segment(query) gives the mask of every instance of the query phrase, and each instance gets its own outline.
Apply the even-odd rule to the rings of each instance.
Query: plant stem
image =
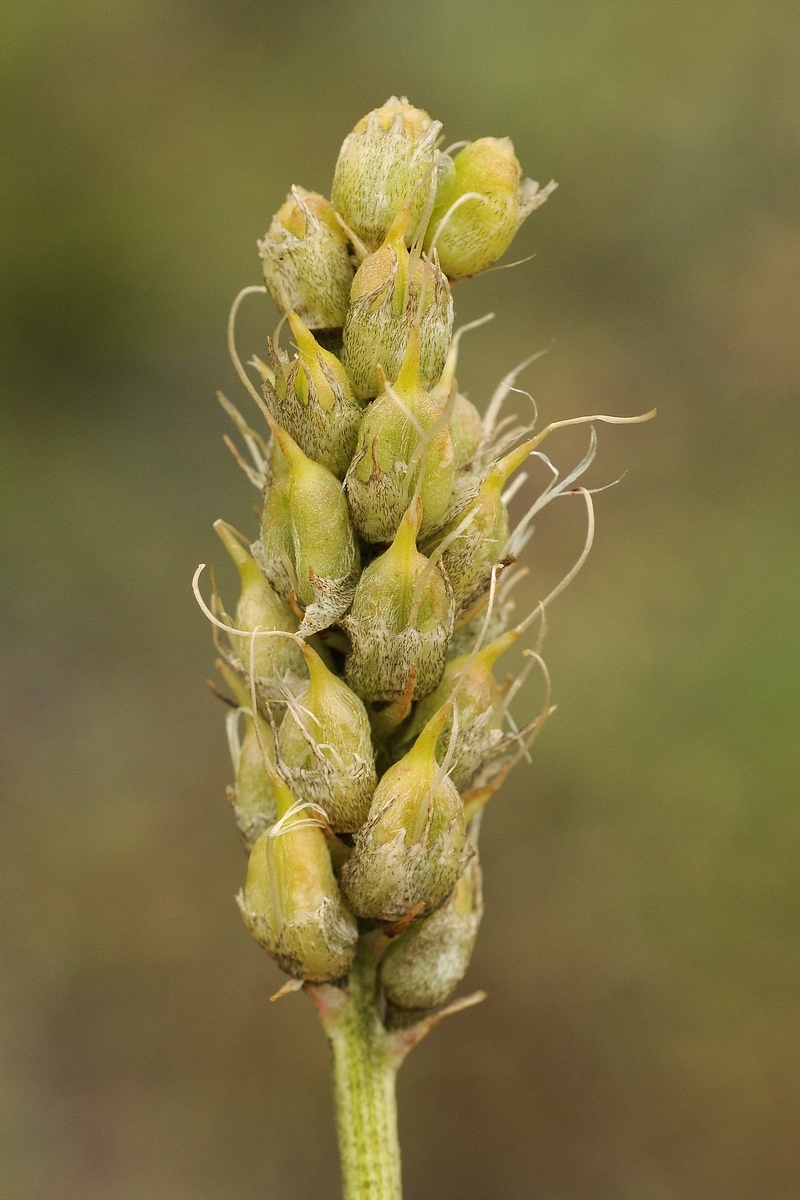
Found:
[[[346,982],[346,991],[324,985],[315,989],[314,998],[332,1048],[336,1117],[341,1164],[344,1200],[402,1200],[400,1155],[395,1094],[395,1081],[400,1058],[382,1024],[378,1008],[377,964],[366,939],[362,939],[359,954]]]

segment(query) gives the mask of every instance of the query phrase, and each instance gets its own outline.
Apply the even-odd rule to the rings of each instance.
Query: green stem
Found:
[[[364,938],[358,957],[346,981],[346,991],[324,985],[315,989],[314,998],[332,1048],[336,1116],[342,1174],[344,1200],[402,1200],[401,1174],[395,1093],[395,1080],[400,1058],[381,1021],[378,1008],[377,965]]]

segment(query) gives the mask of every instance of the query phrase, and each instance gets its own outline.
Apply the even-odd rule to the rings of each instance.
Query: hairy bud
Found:
[[[310,329],[335,330],[343,326],[348,307],[353,271],[348,249],[348,240],[337,219],[334,206],[321,195],[295,186],[273,219],[267,235],[258,244],[267,288],[283,315],[294,309]]]
[[[273,368],[274,386],[265,378],[264,391],[268,405],[276,421],[286,430],[309,457],[325,467],[340,479],[344,477],[355,450],[362,409],[354,400],[347,373],[336,356],[320,346],[311,332],[295,312],[290,312],[288,321],[296,341],[299,354],[287,369],[270,343]]]
[[[359,917],[397,921],[419,907],[425,913],[435,912],[446,899],[463,869],[470,852],[461,800],[450,778],[439,770],[435,754],[437,741],[448,712],[443,708],[431,719],[410,751],[387,771],[376,788],[368,819],[356,835],[354,852],[342,871],[342,888],[350,906]]]
[[[235,613],[235,628],[250,632],[254,630],[297,632],[299,622],[290,606],[279,597],[267,581],[257,563],[242,545],[232,527],[222,520],[214,522],[214,528],[234,562],[240,575],[241,589]],[[253,639],[237,634],[230,634],[230,641],[245,674],[249,674],[251,659],[251,642],[255,677],[260,689],[269,694],[273,693],[277,680],[295,681],[308,675],[299,646],[288,638],[274,638],[256,635]]]
[[[521,180],[521,169],[510,138],[486,138],[467,144],[454,158],[440,156],[436,201],[426,239],[429,246],[434,239],[443,271],[452,279],[470,276],[489,267],[506,251],[523,220],[545,201],[556,185],[553,181],[543,190],[531,179]]]
[[[347,225],[371,251],[379,246],[400,209],[411,200],[412,206],[410,236],[414,234],[426,202],[428,190],[425,181],[430,176],[432,188],[438,154],[435,143],[441,128],[441,122],[431,120],[427,113],[410,105],[407,100],[391,96],[384,105],[362,118],[344,140],[335,169],[332,191],[333,204]]]
[[[339,618],[350,605],[358,579],[360,555],[341,485],[329,470],[307,457],[289,434],[274,422],[271,427],[289,466],[288,513],[292,541],[291,549],[266,543],[264,535],[274,536],[264,522],[261,542],[253,547],[254,555],[269,579],[280,592],[288,576],[296,603],[306,607],[299,631],[303,636],[325,628]],[[280,536],[285,538],[285,524],[280,530]]]
[[[492,568],[503,556],[509,537],[508,511],[502,499],[502,492],[509,477],[525,460],[531,452],[534,439],[512,451],[491,468],[474,497],[462,511],[452,518],[442,531],[442,537],[454,531],[469,512],[474,519],[452,540],[443,555],[443,562],[454,591],[457,613],[463,612],[482,595],[488,585]]]
[[[259,836],[277,820],[277,802],[264,754],[274,755],[274,740],[270,725],[257,711],[253,714],[251,697],[239,677],[226,663],[218,660],[216,665],[234,696],[238,708],[230,712],[228,718],[229,743],[235,774],[235,784],[229,793],[236,821],[245,849],[249,852]],[[244,716],[245,726],[244,737],[239,741],[238,728],[240,714]]]
[[[405,240],[411,209],[407,204],[400,212],[390,228],[385,242],[361,264],[353,280],[350,307],[344,328],[342,358],[352,380],[355,393],[361,399],[373,398],[379,390],[379,366],[391,380],[399,371],[412,329],[418,323],[420,342],[419,375],[423,387],[430,387],[439,379],[445,363],[453,322],[453,303],[448,282],[438,264],[407,250]]]
[[[318,983],[339,979],[347,973],[354,959],[358,934],[357,924],[344,902],[334,875],[324,833],[308,807],[297,803],[285,783],[272,771],[272,777],[279,817],[275,824],[258,838],[250,854],[245,889],[236,897],[245,922],[252,935],[284,971],[298,978]]]
[[[378,399],[367,409],[360,426],[357,450],[346,479],[347,495],[354,523],[360,534],[369,542],[384,542],[392,539],[412,498],[420,471],[424,470],[421,492],[423,514],[420,532],[423,537],[434,530],[446,515],[450,501],[455,470],[450,429],[442,409],[424,389],[419,380],[419,334],[413,329],[399,376],[393,386],[386,382]]]
[[[295,591],[292,561],[294,548],[290,506],[291,480],[286,462],[275,438],[273,438],[274,449],[270,459],[271,467],[271,480],[266,487],[261,523],[261,538],[251,546],[251,553],[262,571],[280,597],[287,601]]]
[[[289,708],[281,724],[278,739],[279,769],[299,799],[313,802],[324,810],[335,832],[355,832],[366,819],[377,782],[368,716],[362,702],[344,682],[330,671],[311,647],[306,645],[303,650],[309,673],[308,687]]]
[[[444,1002],[465,975],[469,965],[483,912],[481,874],[477,853],[470,861],[445,904],[435,913],[414,923],[388,947],[381,961],[381,980],[388,1000],[397,1007],[405,1009],[424,1009],[436,1007]]]
[[[448,662],[441,682],[433,693],[419,703],[402,735],[402,744],[407,744],[431,719],[452,696],[459,681],[460,685],[453,707],[457,714],[458,724],[450,775],[455,786],[462,792],[481,767],[500,750],[505,740],[503,725],[505,712],[503,691],[495,680],[492,671],[495,662],[520,637],[520,630],[515,628],[502,635],[478,652],[472,661],[467,654]],[[450,710],[443,725],[437,749],[439,759],[443,761],[448,750],[454,715]]]
[[[416,540],[422,513],[422,502],[418,497],[404,516],[390,548],[366,568],[357,587],[351,611],[342,623],[350,638],[351,648],[345,663],[345,678],[358,695],[372,702],[393,701],[408,691],[411,672],[416,671],[410,698],[428,695],[441,679],[453,626],[454,608],[452,590],[440,562],[433,563],[417,551]]]

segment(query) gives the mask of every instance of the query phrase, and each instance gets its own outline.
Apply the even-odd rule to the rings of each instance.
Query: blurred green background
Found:
[[[545,420],[598,411],[632,414],[658,404],[658,421],[629,429],[602,427],[593,485],[628,472],[620,486],[597,497],[598,538],[588,566],[552,612],[546,652],[560,709],[486,816],[483,850],[488,909],[466,988],[486,987],[488,1002],[440,1027],[400,1075],[401,1123],[408,1200],[795,1200],[800,1193],[798,654],[797,398],[800,379],[800,13],[780,0],[524,0],[265,2],[254,0],[11,0],[2,13],[2,446],[2,907],[0,1193],[12,1200],[330,1200],[339,1195],[325,1044],[305,997],[267,1003],[282,977],[246,933],[233,902],[245,865],[223,792],[230,773],[219,705],[203,686],[214,652],[188,583],[198,561],[223,561],[210,522],[221,514],[249,530],[254,495],[220,441],[228,425],[213,396],[219,386],[246,407],[225,353],[224,324],[235,291],[260,279],[255,244],[292,182],[327,192],[340,140],[361,115],[397,91],[444,121],[446,140],[510,134],[527,173],[560,189],[524,227],[509,257],[537,257],[457,288],[457,319],[498,314],[464,343],[461,383],[481,407],[500,375],[536,348],[556,344],[525,376]],[[545,511],[525,559],[532,569],[527,605],[559,579],[583,541],[581,506],[568,501]],[[261,352],[276,315],[260,297],[243,310],[240,347]],[[549,453],[568,466],[586,445],[586,430],[554,436]],[[542,701],[534,683],[519,699],[518,715]]]

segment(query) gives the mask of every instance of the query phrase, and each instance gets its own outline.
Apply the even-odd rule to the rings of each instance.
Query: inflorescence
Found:
[[[595,455],[594,428],[587,455],[564,479],[538,447],[555,427],[583,422],[641,420],[598,416],[554,423],[543,430],[500,413],[524,364],[503,378],[483,417],[459,390],[456,374],[460,333],[453,334],[452,283],[487,270],[507,250],[520,224],[555,188],[524,179],[510,139],[488,138],[437,150],[441,126],[423,111],[393,97],[360,121],[344,141],[335,170],[330,200],[295,185],[259,245],[266,287],[248,287],[235,299],[228,342],[235,366],[266,424],[253,428],[227,398],[219,397],[246,446],[247,457],[225,439],[262,498],[260,535],[253,543],[222,520],[214,526],[241,577],[239,601],[229,616],[215,586],[207,606],[195,575],[194,592],[214,628],[235,780],[228,793],[250,862],[238,905],[254,938],[291,978],[315,984],[343,980],[352,966],[360,935],[378,930],[385,938],[379,978],[388,1003],[399,1012],[442,1004],[467,970],[482,912],[477,843],[481,812],[552,711],[548,673],[539,652],[547,607],[583,565],[595,530],[591,492],[576,483]],[[551,499],[576,492],[586,504],[588,528],[584,550],[566,577],[524,620],[514,622],[513,589],[526,571],[514,565],[532,532],[532,518]],[[244,295],[268,291],[281,311],[281,325],[247,372],[235,351],[235,318]],[[525,476],[511,477],[534,454],[552,476],[514,530],[509,527],[508,500]],[[518,728],[509,710],[530,668],[543,672],[546,699],[538,715]],[[526,651],[518,679],[498,684],[493,666],[537,620],[540,644]],[[295,342],[291,354],[279,345],[284,321]]]

